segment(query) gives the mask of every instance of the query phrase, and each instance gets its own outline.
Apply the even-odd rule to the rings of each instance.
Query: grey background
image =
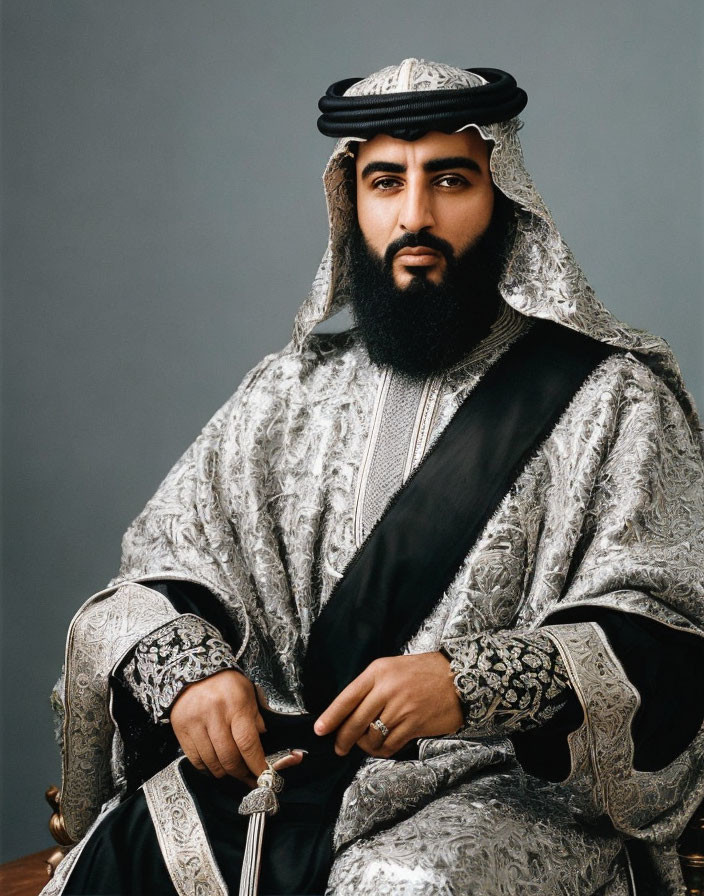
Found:
[[[504,67],[529,91],[522,142],[536,182],[601,298],[620,316],[669,339],[701,406],[704,397],[702,285],[702,6],[699,0],[606,0],[602,2],[403,0],[225,2],[221,0],[11,0],[3,5],[3,170],[4,214],[3,409],[4,529],[2,667],[2,860],[49,846],[42,790],[60,776],[47,699],[61,663],[65,630],[77,606],[116,572],[122,532],[212,412],[228,397],[250,365],[287,342],[295,309],[307,291],[324,246],[327,231],[320,176],[332,143],[315,131],[316,100],[331,81],[369,72],[413,54],[454,64]]]

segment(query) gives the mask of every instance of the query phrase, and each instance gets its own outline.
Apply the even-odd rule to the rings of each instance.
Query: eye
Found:
[[[373,182],[372,187],[373,189],[381,191],[387,191],[392,189],[399,185],[399,182],[397,178],[390,176],[385,176],[379,178]]]
[[[450,173],[442,175],[433,182],[438,186],[449,188],[457,188],[470,185],[468,180],[461,175],[454,173]]]

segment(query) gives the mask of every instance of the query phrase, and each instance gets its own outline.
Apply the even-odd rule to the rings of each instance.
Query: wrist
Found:
[[[454,687],[461,703],[466,727],[476,736],[492,736],[524,730],[540,725],[552,718],[567,700],[569,681],[561,656],[551,639],[539,630],[530,632],[503,631],[485,632],[470,638],[453,639],[441,645],[440,652],[448,658]]]
[[[192,614],[182,614],[140,640],[121,667],[120,673],[125,684],[155,722],[165,724],[169,722],[169,714],[175,702],[185,689],[224,670],[239,671],[233,653],[216,628],[203,619]]]

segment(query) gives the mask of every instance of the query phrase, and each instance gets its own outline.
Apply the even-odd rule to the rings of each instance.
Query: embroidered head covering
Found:
[[[490,168],[494,184],[514,203],[516,219],[515,237],[498,288],[505,301],[523,315],[551,320],[614,346],[648,356],[651,364],[676,395],[695,430],[702,431],[677,363],[665,340],[621,322],[599,301],[560,233],[525,167],[518,134],[521,123],[516,114],[525,106],[525,94],[510,75],[493,69],[463,69],[412,57],[360,80],[351,79],[333,84],[321,102],[320,130],[339,138],[323,175],[330,229],[329,243],[309,293],[296,316],[293,334],[294,349],[301,350],[314,327],[348,305],[349,289],[344,250],[350,224],[356,214],[349,185],[354,173],[354,160],[348,146],[381,133],[409,131],[414,136],[432,129],[458,132],[471,127],[492,144]],[[493,106],[485,99],[478,103],[477,96],[492,97]],[[511,118],[503,115],[515,108]]]

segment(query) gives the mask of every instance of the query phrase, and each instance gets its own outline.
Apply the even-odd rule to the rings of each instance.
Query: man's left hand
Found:
[[[370,756],[388,758],[398,751],[409,741],[418,737],[438,736],[453,733],[463,726],[464,718],[460,700],[453,684],[449,660],[438,652],[379,658],[374,661],[338,695],[316,721],[314,729],[317,734],[324,735],[336,730],[335,750],[338,755],[346,755],[355,743]],[[368,726],[379,718],[390,731],[387,737]]]

